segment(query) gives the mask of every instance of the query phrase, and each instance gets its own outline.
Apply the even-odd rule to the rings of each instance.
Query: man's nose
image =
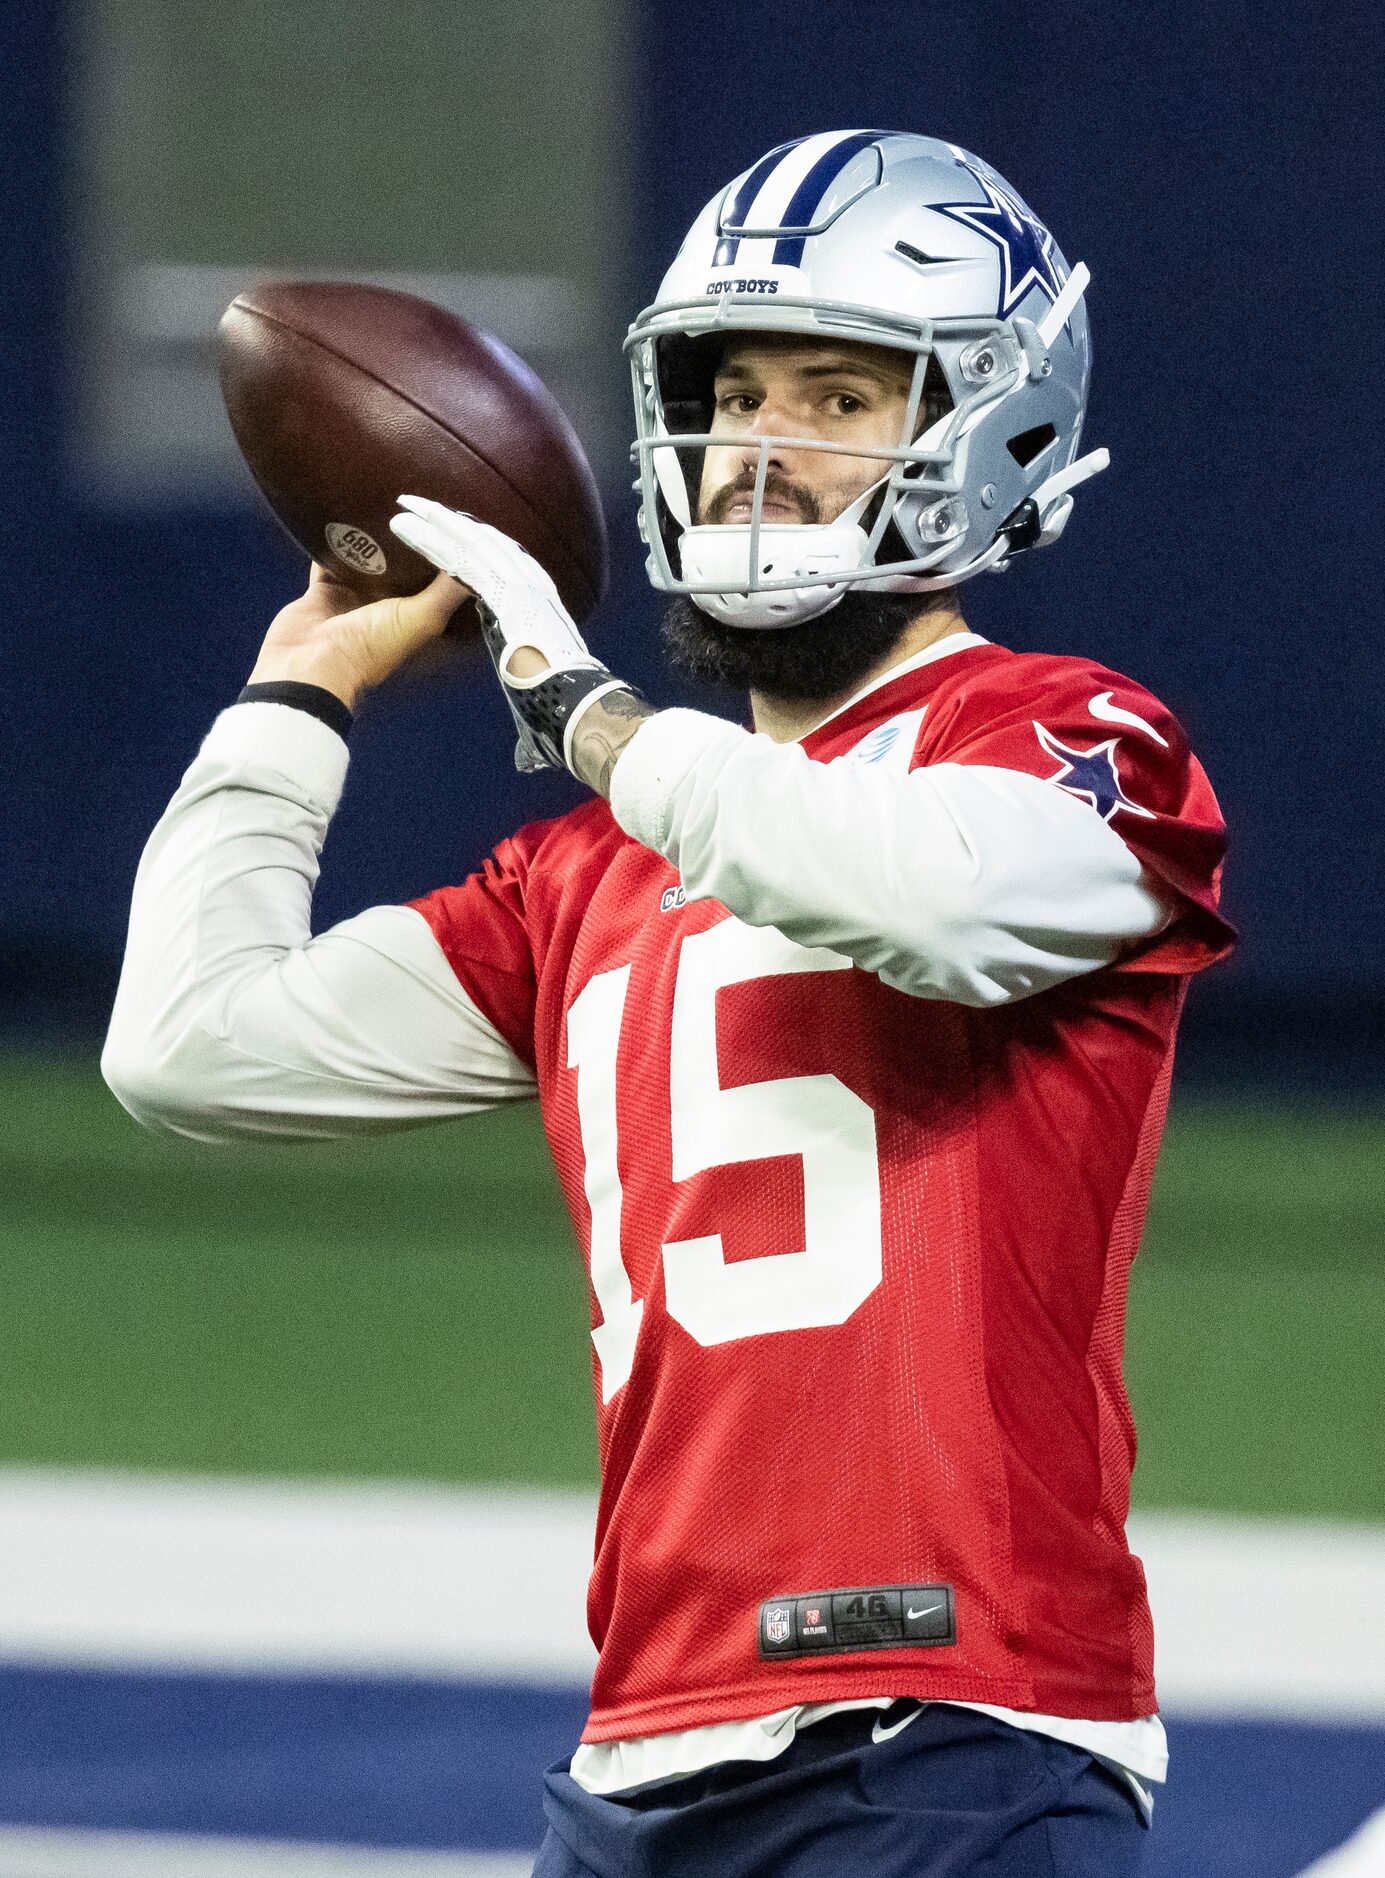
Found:
[[[781,400],[771,395],[765,397],[754,412],[751,425],[752,432],[758,435],[792,435],[791,419],[786,404]]]
[[[793,434],[788,414],[784,407],[773,399],[766,398],[757,408],[747,429],[740,439],[744,463],[753,468],[758,464],[760,454],[759,441],[767,436],[784,436]],[[785,450],[783,446],[774,446],[768,452],[769,463],[780,470],[784,467]]]

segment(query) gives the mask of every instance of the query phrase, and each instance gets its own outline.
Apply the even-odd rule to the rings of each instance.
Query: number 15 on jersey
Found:
[[[662,1248],[667,1312],[702,1345],[844,1322],[880,1284],[882,1275],[880,1189],[875,1114],[866,1102],[832,1073],[779,1078],[724,1090],[717,1054],[716,993],[723,986],[790,974],[850,970],[851,960],[826,948],[800,948],[773,928],[751,927],[731,916],[682,942],[673,1004],[668,1098],[674,1181],[685,1180],[716,1166],[797,1154],[803,1165],[806,1240],[802,1251],[727,1263],[720,1234],[665,1243]],[[631,1373],[645,1302],[635,1297],[622,1247],[622,1190],[617,1157],[617,1059],[631,976],[629,965],[594,975],[568,1013],[568,1063],[577,1070],[577,1103],[584,1153],[584,1187],[591,1217],[590,1274],[603,1321],[591,1333],[601,1366],[603,1402],[609,1402]]]

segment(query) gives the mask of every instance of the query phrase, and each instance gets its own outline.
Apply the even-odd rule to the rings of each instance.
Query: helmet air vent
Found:
[[[1007,450],[1021,468],[1027,467],[1057,438],[1057,431],[1053,423],[1044,423],[1008,439]]]
[[[944,265],[949,257],[934,257],[902,239],[895,242],[895,250],[909,260],[921,266]]]

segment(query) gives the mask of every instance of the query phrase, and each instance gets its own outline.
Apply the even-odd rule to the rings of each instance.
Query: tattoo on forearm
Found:
[[[572,755],[574,768],[581,779],[603,796],[609,796],[612,774],[619,755],[644,720],[656,714],[654,707],[628,691],[613,691],[593,705],[575,731]]]

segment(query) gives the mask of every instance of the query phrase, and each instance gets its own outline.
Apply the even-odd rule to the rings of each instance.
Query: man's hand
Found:
[[[291,681],[321,686],[353,710],[364,693],[382,683],[423,647],[441,636],[459,605],[468,597],[467,590],[443,573],[416,595],[362,603],[358,593],[323,567],[314,564],[306,592],[279,612],[269,629],[252,673],[250,682]]]
[[[605,795],[618,753],[651,711],[634,690],[614,677],[590,652],[546,571],[518,544],[488,524],[425,499],[406,495],[390,525],[397,537],[474,593],[482,607],[485,640],[519,733],[514,760],[521,771],[565,766]]]

